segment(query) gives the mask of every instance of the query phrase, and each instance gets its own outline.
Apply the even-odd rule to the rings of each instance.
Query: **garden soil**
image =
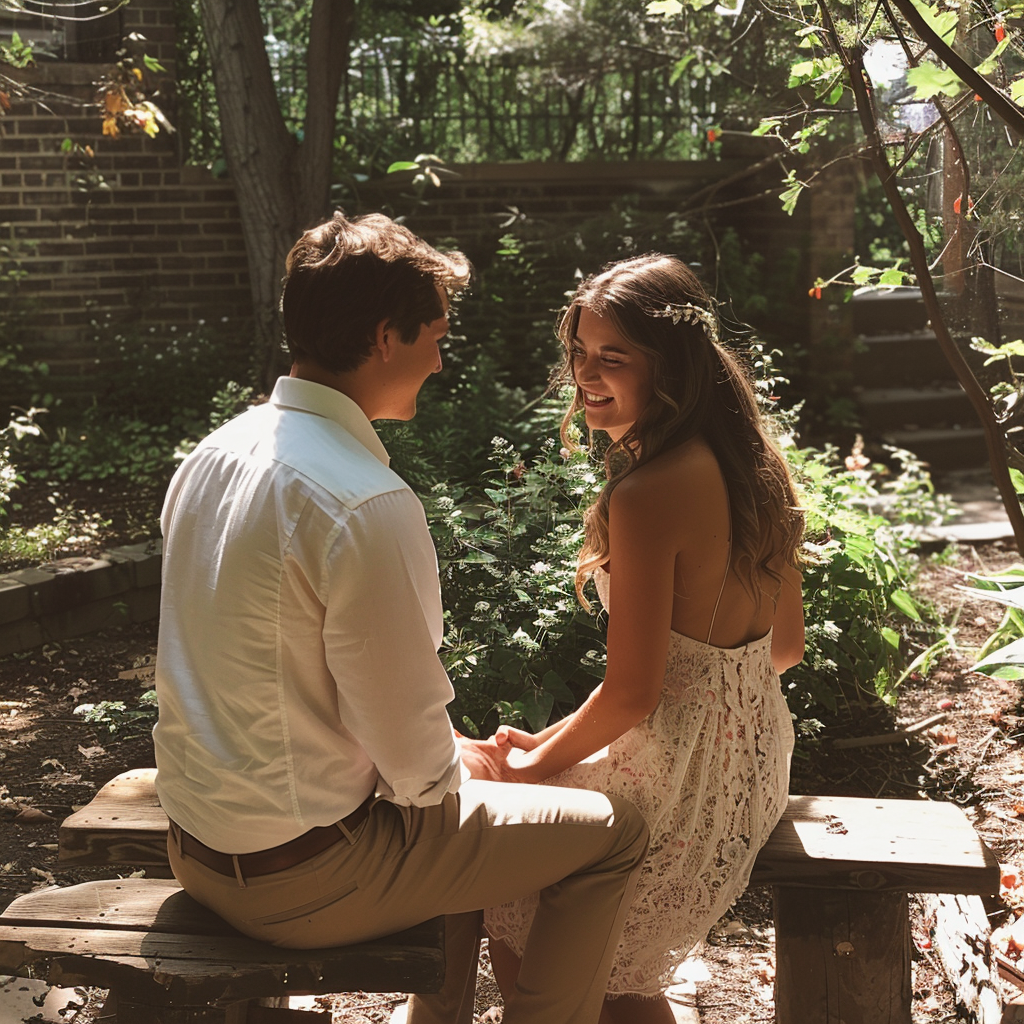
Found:
[[[1021,561],[1013,548],[990,544],[979,548],[961,547],[955,564],[932,564],[923,570],[919,590],[957,630],[957,647],[926,675],[905,683],[895,709],[854,693],[824,724],[816,738],[801,740],[793,766],[792,792],[956,801],[1006,867],[1024,866],[1024,692],[1022,683],[993,680],[969,672],[970,648],[979,645],[999,620],[999,608],[957,589],[965,571],[987,572]],[[0,910],[15,896],[47,884],[67,885],[113,874],[109,869],[68,869],[57,864],[58,822],[92,797],[98,787],[120,772],[154,763],[148,729],[124,725],[115,733],[74,713],[79,705],[119,699],[131,707],[150,682],[156,643],[156,624],[143,624],[56,644],[0,660]],[[754,888],[713,931],[701,954],[686,970],[696,983],[696,998],[701,1024],[742,1024],[772,1021],[773,941],[770,892]],[[929,937],[929,926],[919,903],[913,905],[914,1024],[935,1024],[955,1018],[954,1000]],[[387,1024],[403,996],[355,993],[321,1001],[333,1009],[336,1024]],[[893,745],[835,750],[835,738],[887,733],[944,710],[947,719],[916,738]],[[1024,914],[1024,887],[1015,886],[986,906],[994,926]],[[502,1020],[499,1000],[483,956],[477,1022]],[[95,1024],[103,994],[85,990],[62,1018],[69,1024]],[[1007,1000],[1019,991],[1004,982]]]

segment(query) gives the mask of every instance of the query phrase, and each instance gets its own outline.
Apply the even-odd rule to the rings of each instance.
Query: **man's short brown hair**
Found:
[[[288,349],[294,361],[311,361],[333,373],[355,369],[369,357],[377,325],[383,320],[396,330],[403,343],[413,344],[422,326],[445,315],[438,288],[453,296],[467,285],[472,266],[461,252],[440,253],[406,228],[381,214],[369,214],[349,220],[338,210],[331,219],[305,232],[287,256],[285,282],[281,303]]]

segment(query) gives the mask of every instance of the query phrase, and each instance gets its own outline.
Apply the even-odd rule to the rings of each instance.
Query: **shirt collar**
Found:
[[[279,407],[290,408],[308,412],[334,421],[349,433],[385,466],[389,466],[389,455],[365,414],[356,402],[341,392],[327,386],[303,379],[290,377],[279,377],[270,398],[271,403]]]

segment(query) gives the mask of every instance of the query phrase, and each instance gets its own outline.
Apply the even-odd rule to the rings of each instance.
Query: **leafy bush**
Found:
[[[249,380],[251,368],[233,324],[226,318],[214,324],[199,319],[194,327],[125,325],[116,323],[108,314],[104,319],[92,321],[90,340],[97,354],[96,380],[103,383],[94,400],[104,416],[126,422],[137,421],[153,425],[190,425],[196,421],[205,422],[213,396],[231,380]]]
[[[457,725],[473,735],[486,734],[501,722],[542,729],[556,709],[560,718],[585,697],[603,675],[604,645],[602,632],[578,604],[574,589],[576,555],[582,540],[581,507],[595,499],[600,471],[583,452],[571,455],[550,438],[528,464],[513,445],[499,436],[492,440],[492,469],[480,480],[466,484],[438,483],[427,497],[428,517],[438,550],[443,599],[449,626],[442,655],[458,694],[452,712]]]
[[[117,733],[146,732],[152,729],[157,717],[157,697],[155,689],[148,689],[140,695],[134,706],[129,707],[126,702],[118,700],[83,704],[76,707],[73,712],[88,723],[103,725],[111,736]]]
[[[892,451],[902,469],[892,474],[883,467],[843,469],[835,450],[798,449],[791,446],[784,451],[800,487],[807,516],[804,575],[806,654],[802,663],[788,671],[783,679],[792,711],[803,719],[816,707],[834,710],[839,700],[853,696],[860,687],[891,703],[896,700],[896,688],[906,665],[911,633],[925,631],[922,609],[910,594],[918,563],[916,542],[905,524],[940,520],[945,512],[922,465],[907,452]]]

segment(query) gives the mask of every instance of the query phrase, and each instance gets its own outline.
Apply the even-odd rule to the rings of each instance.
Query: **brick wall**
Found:
[[[102,65],[51,63],[20,71],[19,77],[33,89],[30,98],[13,98],[13,107],[0,121],[0,246],[6,246],[26,274],[14,302],[24,310],[34,331],[27,354],[50,365],[49,391],[71,397],[88,393],[96,352],[90,337],[91,320],[135,321],[152,326],[191,323],[198,319],[246,319],[250,311],[247,272],[237,204],[231,184],[213,179],[205,169],[181,166],[176,136],[162,132],[154,140],[140,134],[113,139],[102,136],[99,110],[90,106]],[[174,0],[136,0],[125,9],[125,31],[145,35],[144,50],[167,69],[145,82],[173,119]],[[78,146],[71,152],[61,151],[66,138]],[[0,252],[0,272],[11,267]]]
[[[27,274],[17,293],[30,325],[25,355],[50,365],[48,389],[70,400],[93,393],[96,351],[90,323],[106,319],[155,327],[191,325],[200,319],[244,325],[250,312],[246,264],[237,203],[229,180],[214,180],[205,169],[182,165],[175,135],[102,137],[99,111],[56,99],[65,94],[84,104],[94,97],[99,65],[49,64],[22,73],[47,98],[17,100],[0,122],[0,247],[8,246]],[[760,151],[717,162],[662,162],[480,165],[457,167],[426,206],[409,199],[409,183],[393,177],[362,187],[359,208],[405,214],[410,227],[432,240],[453,239],[478,263],[487,263],[508,221],[519,213],[535,220],[575,223],[604,212],[624,195],[636,196],[643,211],[668,215],[695,192],[728,178],[764,154]],[[821,244],[810,246],[811,203],[802,203],[795,218],[785,217],[774,193],[752,203],[740,201],[778,183],[778,167],[769,167],[761,177],[724,185],[715,195],[714,224],[735,227],[746,248],[772,261],[784,248],[802,253],[801,284],[790,297],[794,331],[810,331],[806,290],[814,266],[827,259]],[[124,9],[125,29],[146,35],[145,49],[168,69],[161,81],[147,82],[173,116],[174,0],[135,0]],[[830,250],[853,248],[842,236],[853,219],[834,212],[845,204],[852,211],[852,193],[841,189],[825,205],[839,230],[823,244]],[[0,379],[0,399],[24,403],[28,396],[12,394]],[[60,148],[67,137],[80,147],[69,153]]]

